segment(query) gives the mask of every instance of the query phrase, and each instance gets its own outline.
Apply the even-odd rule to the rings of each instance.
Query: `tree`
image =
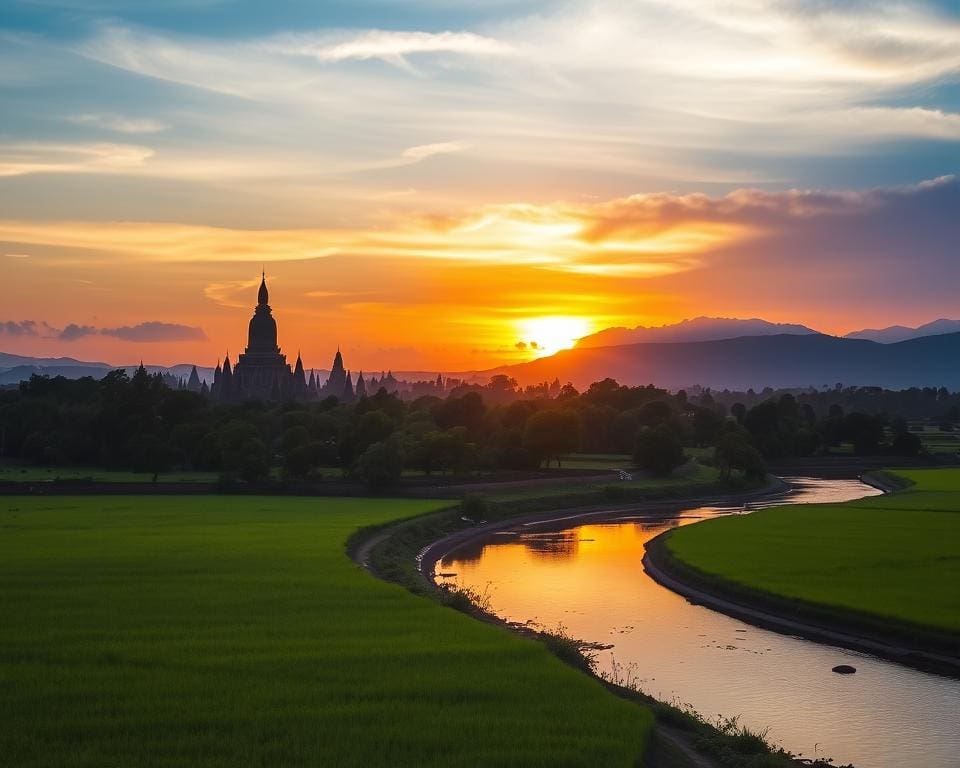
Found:
[[[249,438],[240,445],[238,469],[240,478],[247,483],[253,483],[262,481],[268,478],[270,473],[270,454],[264,442],[258,438]]]
[[[460,397],[449,397],[438,406],[434,413],[434,417],[440,429],[448,429],[459,426],[465,427],[473,435],[477,435],[486,412],[486,407],[480,394],[476,392],[469,392]]]
[[[655,426],[642,428],[638,434],[633,459],[636,466],[641,469],[647,470],[658,476],[667,476],[675,469],[687,462],[681,441],[674,431],[664,424]]]
[[[639,409],[638,416],[638,420],[641,425],[651,427],[663,424],[671,420],[673,416],[673,410],[668,402],[661,400],[657,400],[645,404]]]
[[[549,409],[534,414],[527,420],[523,432],[523,446],[541,461],[546,460],[548,468],[552,458],[556,458],[558,467],[560,466],[561,455],[578,450],[581,442],[582,423],[578,412],[568,409]]]
[[[720,437],[714,451],[715,462],[721,473],[721,479],[729,479],[732,470],[741,470],[748,480],[761,480],[765,478],[767,473],[765,465],[760,454],[749,442],[745,434],[740,431],[729,431]]]
[[[854,453],[861,455],[872,455],[878,452],[884,437],[885,419],[881,416],[855,412],[847,414],[843,421],[842,434],[844,439],[853,443]]]
[[[285,453],[283,468],[286,474],[293,478],[302,479],[306,478],[315,467],[319,464],[321,459],[326,453],[326,446],[318,441],[310,441],[296,446]]]
[[[346,430],[339,443],[339,452],[342,465],[345,470],[353,466],[355,458],[359,457],[366,449],[375,443],[385,441],[394,433],[396,426],[393,420],[384,412],[380,410],[374,410],[363,413],[352,428]],[[366,398],[363,402],[369,402],[375,398]]]
[[[700,407],[694,406],[693,420],[694,441],[699,446],[705,446],[715,442],[723,427],[725,420],[714,410],[710,408]]]
[[[385,441],[372,444],[359,457],[354,467],[354,472],[371,490],[378,491],[396,485],[401,478],[403,466],[403,455],[399,440],[395,437]]]
[[[893,454],[900,456],[907,456],[911,457],[919,455],[923,450],[923,443],[919,436],[913,433],[906,431],[896,433],[891,445],[891,450]]]
[[[742,424],[747,411],[746,406],[740,402],[736,402],[731,407],[730,412],[739,424]]]

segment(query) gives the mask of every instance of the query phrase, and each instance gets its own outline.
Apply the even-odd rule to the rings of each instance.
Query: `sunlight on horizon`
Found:
[[[541,357],[551,355],[562,350],[573,348],[578,340],[594,331],[594,322],[591,318],[571,316],[546,316],[524,319],[517,322],[517,328],[521,337],[518,347],[527,351],[534,357]]]

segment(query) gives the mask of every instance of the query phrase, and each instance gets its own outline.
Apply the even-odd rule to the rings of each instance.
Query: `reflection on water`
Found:
[[[689,602],[650,580],[641,567],[644,542],[665,530],[709,516],[747,512],[770,504],[752,503],[748,509],[710,506],[650,514],[619,514],[613,519],[576,526],[526,526],[491,537],[488,541],[445,557],[437,571],[455,573],[458,582],[483,590],[489,585],[492,604],[499,616],[512,621],[532,620],[551,628],[561,624],[574,636],[613,647],[597,656],[602,670],[610,671],[614,663],[631,671],[646,691],[664,700],[689,704],[708,717],[739,714],[744,724],[757,729],[769,727],[771,736],[789,750],[808,756],[827,756],[865,768],[956,768],[960,761],[960,682],[923,673],[864,655],[762,630]],[[791,478],[795,491],[777,503],[836,502],[878,493],[857,481]],[[836,675],[830,669],[841,662],[857,666],[856,675]]]

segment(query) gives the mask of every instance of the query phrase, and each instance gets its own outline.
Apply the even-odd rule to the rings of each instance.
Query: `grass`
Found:
[[[625,454],[569,454],[561,458],[561,466],[565,469],[600,470],[607,470],[612,471],[621,470],[632,471],[632,457]]]
[[[0,750],[5,765],[241,766],[288,765],[636,765],[652,723],[649,711],[613,696],[596,681],[562,664],[541,644],[471,618],[372,577],[347,559],[344,542],[359,528],[417,515],[437,506],[436,501],[233,497],[6,497],[0,500]]]
[[[61,480],[88,480],[92,482],[144,483],[153,482],[154,473],[103,469],[88,467],[47,467],[27,465],[0,465],[0,481],[31,482],[51,482]],[[178,483],[190,482],[203,483],[217,482],[219,476],[218,472],[204,472],[177,471],[161,473],[157,476],[157,482]]]
[[[664,539],[668,555],[712,581],[800,602],[949,634],[960,634],[960,551],[960,469],[931,470],[896,470],[896,474],[915,483],[909,489],[892,495],[839,504],[799,505],[766,509],[748,515],[724,517],[677,529]]]

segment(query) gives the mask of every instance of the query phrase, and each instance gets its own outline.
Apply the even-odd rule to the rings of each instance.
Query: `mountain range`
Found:
[[[793,324],[772,323],[758,318],[746,319],[706,317],[702,316],[672,324],[655,327],[638,326],[633,328],[612,327],[577,340],[576,348],[605,347],[649,342],[666,343],[710,341],[746,336],[787,335],[808,335],[820,333],[803,325]]]
[[[523,384],[559,379],[581,388],[608,376],[625,385],[653,384],[674,390],[699,384],[717,389],[780,388],[833,386],[838,382],[846,385],[877,386],[893,389],[930,386],[960,390],[960,333],[928,336],[890,344],[818,334],[786,334],[676,343],[647,343],[598,347],[578,347],[526,363],[503,367],[495,372],[508,374]]]
[[[926,336],[960,332],[960,320],[939,319],[914,328],[898,325],[892,326],[882,329],[866,329],[846,334],[845,338],[866,339],[882,343],[893,343]]]

